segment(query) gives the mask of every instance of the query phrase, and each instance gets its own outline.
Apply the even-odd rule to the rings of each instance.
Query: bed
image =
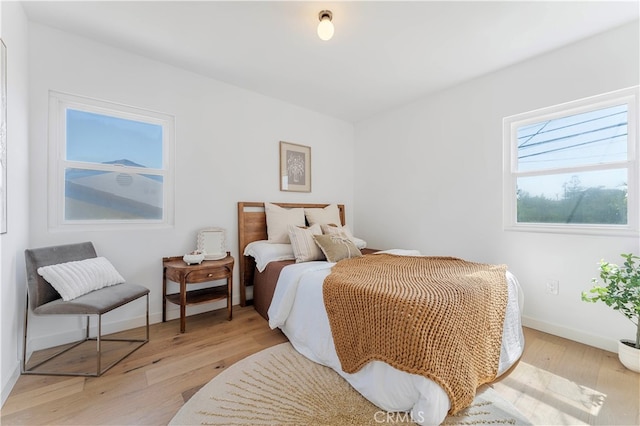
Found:
[[[314,261],[299,263],[291,260],[277,261],[262,266],[263,272],[258,272],[256,260],[249,256],[240,256],[241,294],[242,302],[247,303],[245,290],[247,286],[253,286],[253,301],[256,308],[268,321],[271,328],[279,327],[299,352],[314,361],[334,369],[365,397],[383,410],[409,412],[415,422],[421,424],[440,424],[452,408],[452,400],[441,384],[421,374],[413,374],[394,367],[387,362],[372,360],[353,373],[345,372],[332,335],[332,330],[323,299],[323,284],[336,264],[325,261]],[[520,319],[521,292],[515,277],[507,271],[505,275],[508,291],[497,371],[498,377],[505,374],[519,359],[524,348],[524,341]],[[239,240],[240,254],[252,242],[267,239],[264,203],[256,202],[240,202],[238,206]],[[419,253],[407,250],[394,250],[377,256],[419,258]],[[288,203],[279,205],[286,208],[323,208],[328,204],[310,204]],[[339,206],[341,224],[344,225],[344,206]]]
[[[240,301],[241,307],[251,303],[261,316],[268,320],[267,312],[273,296],[277,279],[282,268],[296,262],[292,259],[269,262],[263,272],[257,271],[256,261],[253,257],[243,255],[247,246],[253,242],[267,240],[267,226],[264,202],[238,202],[238,227],[239,249]],[[324,208],[330,204],[306,203],[273,203],[284,208]],[[341,225],[346,225],[344,204],[337,204]],[[247,299],[247,287],[253,288],[253,296],[251,300]],[[363,253],[370,253],[376,250],[364,248]]]

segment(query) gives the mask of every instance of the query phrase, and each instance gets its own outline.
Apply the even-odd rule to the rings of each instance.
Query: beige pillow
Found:
[[[338,235],[314,235],[313,238],[322,251],[328,262],[337,262],[340,260],[347,258],[360,257],[362,255],[358,248],[354,245],[352,241],[342,234],[342,236]]]
[[[271,203],[265,202],[265,209],[267,228],[268,241],[274,243],[283,243],[287,244],[290,242],[288,230],[290,225],[293,226],[305,226],[304,208],[296,208],[286,209]]]
[[[307,228],[294,226],[289,226],[289,235],[295,258],[297,263],[319,260],[324,260],[325,258],[322,251],[314,241],[314,235],[321,235],[322,233],[320,226],[316,224]]]
[[[331,204],[323,208],[305,208],[304,210],[307,221],[310,225],[316,224],[316,223],[321,225],[330,223],[341,224],[340,216],[339,211],[337,204]]]
[[[321,226],[324,235],[344,235],[351,240],[356,247],[361,250],[366,248],[367,244],[365,240],[355,237],[350,230],[347,225],[341,226],[333,224],[326,224]]]
[[[329,223],[327,224],[322,224],[321,227],[323,234],[330,235],[336,235],[343,234],[353,241],[354,237],[350,230],[347,226],[341,226],[334,223]]]

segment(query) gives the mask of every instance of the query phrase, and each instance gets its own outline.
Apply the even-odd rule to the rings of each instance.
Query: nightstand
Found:
[[[199,264],[188,265],[183,261],[181,256],[163,258],[163,322],[166,322],[166,301],[180,305],[180,332],[184,334],[186,326],[186,306],[212,302],[227,298],[228,321],[232,319],[232,281],[234,258],[227,251],[227,256],[219,260],[206,260]],[[187,285],[213,281],[226,279],[226,286],[220,285],[195,290],[187,291]],[[167,280],[177,282],[180,288],[179,293],[167,294]]]

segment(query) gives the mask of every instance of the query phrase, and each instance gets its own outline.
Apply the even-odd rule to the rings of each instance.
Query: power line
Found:
[[[518,149],[525,146],[530,140],[539,134],[542,134],[542,130],[549,124],[551,123],[551,120],[548,121],[534,133],[525,141],[520,145],[519,144]],[[520,137],[517,138],[520,139]]]
[[[531,135],[527,135],[519,136],[518,139],[519,139],[531,136],[532,137],[538,134],[550,133],[551,132],[571,127],[591,122],[611,117],[622,114],[626,114],[628,110],[624,109],[626,110],[611,114],[590,119],[576,123],[569,124],[565,126],[557,127],[546,131],[542,131],[548,124],[554,121],[566,120],[569,117],[565,117],[558,119],[550,120],[545,123],[540,129]],[[531,139],[530,137],[527,141]]]
[[[620,127],[627,126],[627,122],[616,124],[609,126],[603,127],[596,129],[585,131],[580,133],[576,133],[569,135],[537,142],[522,148],[525,149],[537,146],[577,137],[598,132],[605,130],[614,129]],[[612,136],[615,137],[623,136],[623,134]]]
[[[548,153],[571,149],[577,147],[610,140],[629,135],[626,133],[618,135],[612,137],[608,137],[589,141],[571,145],[548,150],[530,154],[526,155],[519,155],[518,158],[519,160],[525,158],[546,154]]]

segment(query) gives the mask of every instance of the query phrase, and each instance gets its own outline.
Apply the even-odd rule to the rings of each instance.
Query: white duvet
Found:
[[[399,411],[410,412],[412,420],[422,425],[439,425],[444,420],[450,407],[449,398],[443,389],[436,383],[425,377],[400,371],[381,361],[372,361],[354,374],[343,373],[334,345],[327,315],[324,307],[322,287],[324,279],[329,273],[334,263],[320,261],[293,264],[286,267],[281,272],[268,313],[270,328],[279,327],[288,338],[297,351],[313,361],[332,368],[348,381],[352,386],[371,402],[382,409],[391,412]],[[521,357],[524,347],[524,338],[521,325],[519,304],[522,304],[519,285],[515,277],[507,271],[508,293],[508,302],[505,319],[498,375],[502,374]],[[398,255],[404,252],[395,251]]]

